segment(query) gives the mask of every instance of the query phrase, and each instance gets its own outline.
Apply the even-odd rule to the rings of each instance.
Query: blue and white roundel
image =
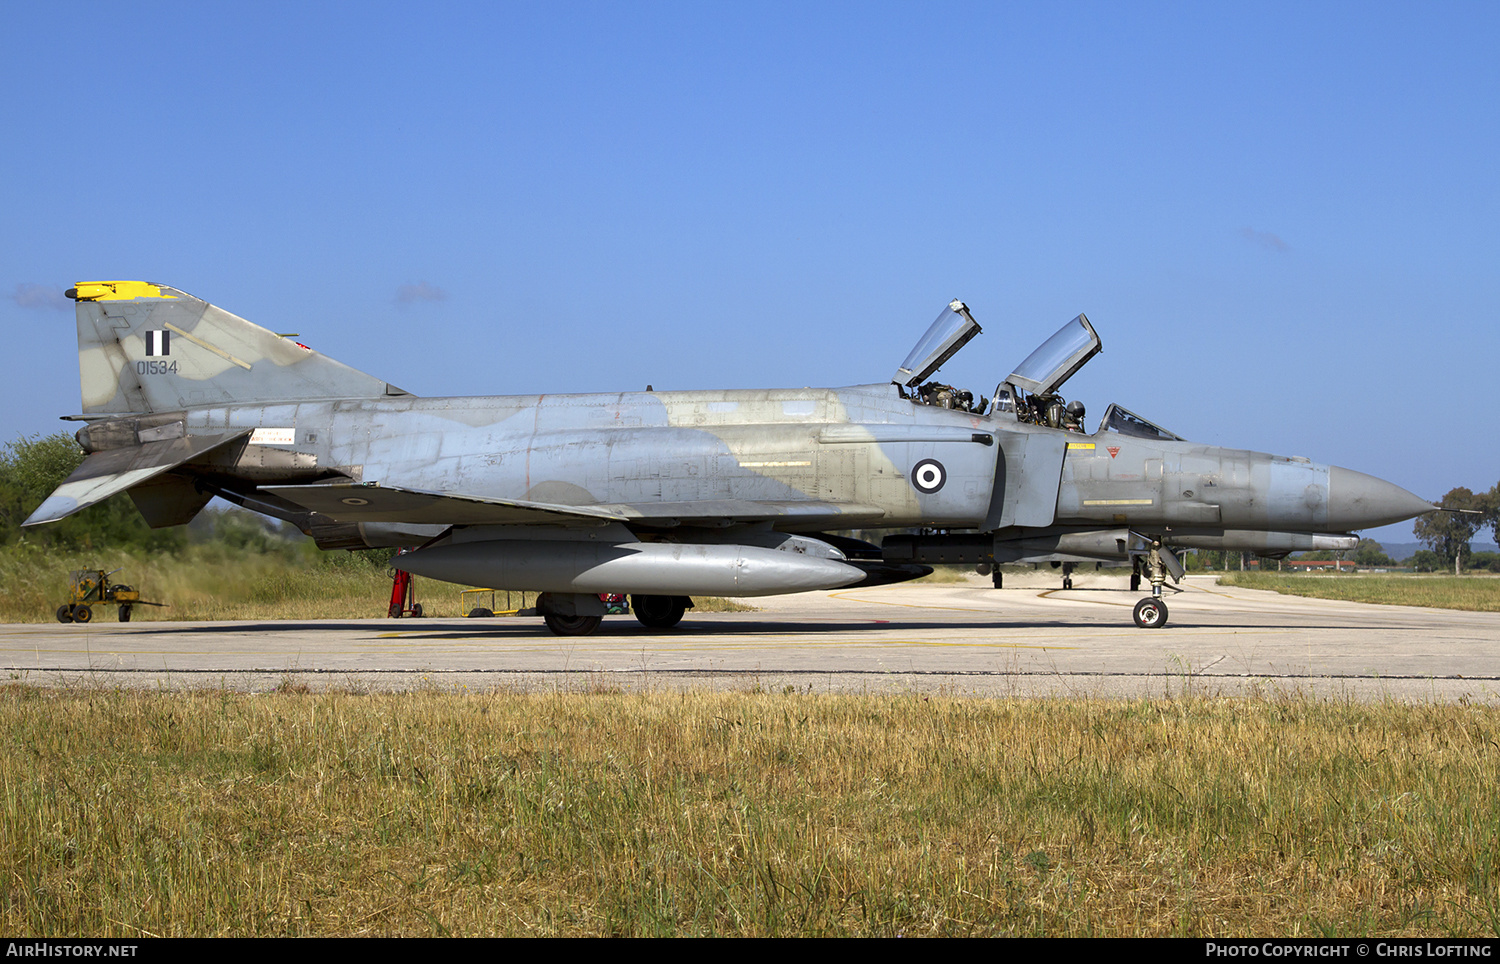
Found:
[[[911,480],[914,486],[922,493],[930,494],[939,491],[946,482],[946,471],[942,463],[934,459],[923,459],[916,464],[911,473]]]

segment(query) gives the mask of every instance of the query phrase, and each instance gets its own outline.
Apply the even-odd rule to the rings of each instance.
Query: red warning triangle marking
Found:
[[[1108,446],[1107,451],[1109,452],[1111,459],[1115,458],[1120,450],[1120,448],[1116,446]]]

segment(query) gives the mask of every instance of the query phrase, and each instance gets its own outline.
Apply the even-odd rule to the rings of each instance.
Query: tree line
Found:
[[[1415,519],[1413,533],[1445,567],[1451,565],[1456,574],[1478,562],[1470,544],[1477,534],[1487,528],[1500,544],[1500,482],[1487,491],[1476,493],[1465,487],[1451,489],[1436,505],[1447,511],[1429,513]],[[1485,556],[1494,554],[1480,553]]]

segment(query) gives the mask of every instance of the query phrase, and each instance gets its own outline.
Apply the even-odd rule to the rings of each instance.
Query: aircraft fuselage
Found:
[[[1338,480],[1371,477],[1297,458],[1169,440],[1145,440],[1103,432],[1091,435],[1019,423],[1011,416],[974,414],[915,404],[886,384],[835,389],[749,390],[433,398],[406,397],[205,408],[182,413],[187,433],[263,430],[215,460],[210,475],[249,496],[257,486],[343,477],[361,483],[562,505],[745,503],[838,505],[843,512],[787,513],[774,527],[785,532],[857,527],[982,529],[996,497],[996,465],[1017,441],[1036,435],[1061,443],[1063,455],[1052,482],[1054,516],[1046,525],[1193,531],[1231,529],[1330,533],[1383,524],[1407,506],[1384,506],[1361,485],[1357,501],[1339,498]],[[927,461],[939,475],[913,479],[913,471]]]

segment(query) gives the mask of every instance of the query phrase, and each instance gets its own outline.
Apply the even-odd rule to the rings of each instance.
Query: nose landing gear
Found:
[[[1131,581],[1132,591],[1138,587],[1140,572],[1143,565],[1151,585],[1151,597],[1138,601],[1133,610],[1133,618],[1138,627],[1146,629],[1165,627],[1168,617],[1168,610],[1162,598],[1163,588],[1170,568],[1174,581],[1183,575],[1182,567],[1170,550],[1162,546],[1161,541],[1153,538],[1144,554],[1136,558]]]

